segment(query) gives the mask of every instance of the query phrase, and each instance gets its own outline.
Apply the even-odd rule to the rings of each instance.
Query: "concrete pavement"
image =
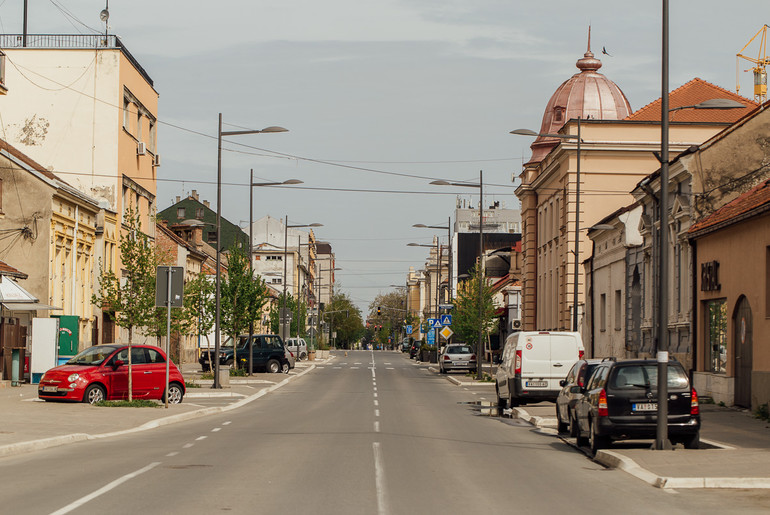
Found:
[[[701,404],[701,449],[691,450],[680,448],[670,451],[650,451],[651,441],[615,442],[610,449],[599,451],[593,460],[609,468],[618,468],[656,487],[672,489],[699,488],[770,488],[770,422],[758,420],[747,410],[723,407],[711,404]],[[535,427],[556,432],[555,403],[543,402],[510,409],[511,416],[526,421]],[[463,375],[447,374],[446,378],[452,383],[462,387],[490,385],[494,388],[494,383],[479,383]],[[574,439],[559,435],[565,442],[580,450]]]
[[[155,408],[107,408],[78,403],[45,402],[37,399],[37,385],[26,384],[16,387],[0,388],[0,412],[2,416],[0,423],[0,457],[14,455],[80,441],[103,438],[136,431],[141,431],[214,413],[225,412],[253,401],[290,382],[328,360],[300,362],[288,375],[257,373],[250,377],[230,378],[230,387],[212,391],[210,387],[212,381],[201,380],[198,365],[183,365],[182,371],[188,384],[187,392],[182,403],[164,408],[162,404]],[[195,383],[200,387],[190,387]]]

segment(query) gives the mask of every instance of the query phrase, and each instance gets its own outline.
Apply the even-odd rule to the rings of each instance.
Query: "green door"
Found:
[[[79,317],[71,315],[55,315],[59,320],[58,356],[73,356],[78,353],[79,333]]]

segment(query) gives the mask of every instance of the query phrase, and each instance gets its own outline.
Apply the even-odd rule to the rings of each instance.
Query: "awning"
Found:
[[[22,311],[45,310],[62,310],[62,308],[34,302],[1,302],[2,306],[9,310],[14,311]]]

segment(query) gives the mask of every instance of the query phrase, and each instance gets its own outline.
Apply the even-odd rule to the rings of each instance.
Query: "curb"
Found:
[[[276,390],[311,371],[317,366],[314,364],[296,375],[292,375],[272,386],[264,388],[254,394],[227,406],[201,409],[152,420],[136,427],[113,432],[94,435],[83,433],[78,433],[0,446],[0,458],[77,442],[107,438],[129,434],[136,432],[149,430],[209,415],[228,412],[241,407],[260,398],[269,393]]]
[[[531,415],[525,410],[519,407],[515,407],[510,410],[516,417],[529,423],[535,427],[540,429],[547,428],[556,428],[556,418],[549,418]]]

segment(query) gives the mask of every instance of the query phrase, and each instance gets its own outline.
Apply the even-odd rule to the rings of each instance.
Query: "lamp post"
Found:
[[[220,306],[221,300],[220,296],[221,274],[221,201],[222,173],[221,169],[222,147],[222,136],[228,136],[266,133],[270,133],[287,132],[287,129],[276,126],[272,126],[259,130],[222,131],[222,114],[219,112],[218,121],[218,133],[217,138],[218,148],[217,171],[217,205],[216,228],[216,269],[215,274],[216,278],[215,297],[215,353],[216,367],[213,362],[211,364],[214,370],[214,380],[212,388],[220,390],[219,371],[220,333]]]
[[[448,233],[448,274],[449,296],[451,300],[453,291],[452,284],[452,244],[451,221],[451,215],[448,219],[447,226],[428,225],[422,224],[415,224],[411,227],[418,228],[446,229]]]
[[[286,278],[287,272],[288,228],[321,227],[324,225],[319,223],[288,225],[288,215],[285,216],[285,228],[284,255],[283,286],[283,294],[281,311],[279,315],[279,319],[281,330],[281,339],[285,341],[287,337],[288,332],[290,337],[290,321],[288,324],[288,329],[287,326],[286,300],[287,292]]]
[[[572,331],[578,332],[578,298],[579,280],[580,224],[580,210],[581,206],[580,201],[581,181],[581,146],[582,142],[581,131],[581,117],[577,116],[577,135],[563,134],[538,133],[528,129],[517,129],[510,132],[512,134],[519,135],[558,138],[564,140],[577,140],[576,190],[575,197],[576,201],[575,216],[575,229],[574,233],[575,243],[574,251],[573,288],[573,302]]]
[[[319,281],[318,290],[318,296],[319,302],[317,308],[318,312],[316,321],[317,325],[316,333],[317,339],[320,334],[321,322],[321,311],[320,307],[322,296],[322,275],[324,270],[319,261],[319,273],[318,277]],[[333,282],[331,279],[331,275],[333,271],[343,270],[340,268],[331,266],[328,270],[330,274],[330,285],[329,302],[331,302],[333,291]],[[331,338],[331,330],[330,332],[330,340]]]
[[[253,280],[253,187],[263,187],[285,185],[302,184],[303,180],[291,179],[281,182],[270,182],[254,183],[253,176],[253,168],[250,171],[250,179],[249,222],[249,267],[250,275]],[[252,339],[254,333],[253,320],[250,320],[249,329],[249,368],[248,375],[252,376],[253,364]]]
[[[483,309],[482,301],[483,297],[483,283],[485,276],[483,257],[483,171],[479,171],[479,184],[467,183],[458,183],[441,180],[431,181],[431,185],[447,185],[465,187],[478,188],[480,193],[479,204],[479,246],[478,269],[479,283],[478,288],[479,330],[477,346],[477,357],[478,361],[477,372],[477,379],[482,380],[483,342],[483,332],[484,328],[482,323]]]
[[[436,286],[435,309],[434,313],[436,318],[440,318],[439,302],[440,304],[440,291],[441,273],[442,259],[441,257],[442,251],[439,238],[437,236],[436,241],[436,252],[437,274]],[[432,328],[434,332],[436,351],[438,357],[438,350],[440,346],[438,327]],[[431,245],[427,245],[414,243],[410,243],[406,246],[419,247],[434,247]]]

